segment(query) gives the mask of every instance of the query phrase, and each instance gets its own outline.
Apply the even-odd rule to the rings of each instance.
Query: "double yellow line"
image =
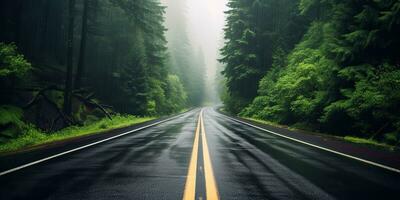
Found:
[[[203,119],[203,110],[201,110],[199,116],[196,130],[195,135],[194,143],[189,166],[188,173],[184,193],[183,200],[195,200],[196,188],[197,162],[198,156],[199,142],[201,136],[202,139],[203,159],[204,165],[204,169],[206,192],[206,200],[219,200],[219,197],[215,179],[213,172],[207,141],[206,136]]]

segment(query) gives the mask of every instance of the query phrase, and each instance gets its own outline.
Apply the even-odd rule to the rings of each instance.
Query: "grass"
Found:
[[[392,151],[396,148],[394,146],[384,143],[379,142],[375,140],[362,138],[351,136],[343,136],[345,137],[335,136],[318,132],[312,132],[308,130],[304,130],[308,133],[327,136],[337,138],[337,139],[353,143],[365,145],[375,147],[381,148]],[[300,131],[304,131],[302,128],[285,126],[274,122],[251,118],[246,117],[245,119],[263,124],[269,125],[282,128],[286,128],[293,131],[300,130]]]
[[[245,117],[241,117],[244,119],[248,119],[246,120],[257,122],[263,124],[274,126],[282,128],[288,128],[287,126],[281,125],[277,123],[269,121],[263,120],[253,118]]]
[[[394,150],[395,147],[384,143],[381,143],[377,141],[370,139],[361,138],[357,137],[350,136],[346,136],[342,138],[345,139],[343,140],[350,142],[360,144],[373,146],[380,147],[385,149]]]
[[[45,144],[72,138],[87,135],[95,134],[100,133],[114,129],[121,128],[144,122],[154,119],[156,118],[151,117],[137,117],[129,115],[116,115],[112,117],[113,120],[106,118],[100,120],[83,126],[71,126],[51,134],[47,134],[42,132],[36,128],[32,126],[27,126],[24,134],[17,138],[8,141],[0,145],[0,153],[13,152]]]

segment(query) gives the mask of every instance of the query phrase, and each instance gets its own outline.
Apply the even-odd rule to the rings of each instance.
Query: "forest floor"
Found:
[[[0,145],[0,154],[6,154],[25,150],[47,145],[52,143],[84,136],[89,135],[97,134],[112,130],[126,127],[149,121],[155,119],[155,117],[138,117],[130,115],[116,115],[112,117],[112,120],[105,118],[99,120],[82,126],[72,126],[68,127],[56,132],[52,133],[45,133],[40,130],[36,128],[32,127],[24,131],[26,132],[19,137],[18,137]]]

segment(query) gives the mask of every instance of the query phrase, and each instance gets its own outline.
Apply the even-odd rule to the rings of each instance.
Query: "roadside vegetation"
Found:
[[[127,127],[133,125],[145,122],[156,118],[152,117],[137,117],[130,115],[117,115],[110,117],[113,119],[105,118],[95,120],[93,119],[86,121],[84,125],[78,126],[70,126],[52,133],[51,134],[44,132],[36,127],[32,124],[26,124],[20,121],[19,122],[18,126],[16,126],[14,130],[16,135],[9,134],[7,139],[2,138],[0,142],[0,153],[14,152],[27,149],[46,144],[87,135],[103,133],[103,132],[119,128]]]
[[[283,128],[293,131],[300,131],[304,134],[312,134],[324,137],[331,137],[335,139],[357,144],[369,146],[375,148],[379,148],[391,151],[398,149],[397,145],[395,144],[390,144],[390,141],[377,141],[373,139],[364,138],[352,136],[341,136],[324,133],[316,132],[312,132],[316,130],[311,130],[306,127],[294,125],[290,126],[279,124],[275,122],[268,121],[252,118],[244,117],[244,119],[262,124],[264,124],[276,127]]]
[[[226,43],[221,52],[223,56],[221,60],[226,66],[223,72],[226,79],[226,90],[222,98],[228,111],[238,115],[319,132],[328,133],[339,136],[345,136],[349,134],[353,137],[364,138],[366,142],[375,141],[392,145],[398,145],[400,140],[400,70],[399,53],[400,39],[398,35],[400,28],[400,2],[396,0],[376,0],[372,1],[338,0],[329,1],[311,0],[265,0],[259,1],[229,0],[228,21],[225,34]]]
[[[366,145],[378,147],[383,148],[389,150],[395,150],[396,146],[390,145],[389,145],[386,143],[379,142],[375,140],[371,139],[359,138],[360,137],[346,136],[342,138],[344,139],[344,140],[349,142]]]

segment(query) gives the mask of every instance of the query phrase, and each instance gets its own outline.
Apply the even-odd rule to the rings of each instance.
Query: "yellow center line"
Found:
[[[184,193],[183,200],[194,200],[195,198],[196,178],[197,171],[197,167],[198,149],[199,141],[200,123],[201,115],[200,113],[198,120],[195,136],[193,148],[190,161],[188,173],[186,181]]]
[[[219,196],[215,179],[213,171],[209,152],[204,125],[203,118],[203,110],[201,110],[198,120],[195,136],[193,148],[190,161],[185,187],[184,193],[183,200],[195,200],[196,188],[197,163],[198,156],[199,142],[199,137],[202,137],[202,142],[204,170],[205,179],[206,195],[206,200],[219,200]],[[200,134],[201,131],[201,136]]]
[[[202,116],[203,111],[203,109],[200,114],[201,127],[202,143],[203,150],[204,168],[205,176],[206,190],[206,194],[207,200],[218,200],[219,196],[215,179],[213,171],[207,142],[205,128],[204,129],[203,114]]]

